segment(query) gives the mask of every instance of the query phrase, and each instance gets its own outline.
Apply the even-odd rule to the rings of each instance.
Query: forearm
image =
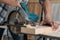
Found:
[[[44,6],[45,10],[45,15],[46,13],[45,17],[47,20],[51,20],[52,16],[51,18],[51,5],[50,0],[45,0]]]
[[[0,3],[4,3],[9,5],[12,6],[19,6],[21,4],[19,3],[15,0],[0,0]]]
[[[0,3],[4,2],[2,1],[4,0],[0,0]]]

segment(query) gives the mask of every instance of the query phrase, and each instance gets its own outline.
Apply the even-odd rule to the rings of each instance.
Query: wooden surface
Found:
[[[40,34],[44,35],[53,36],[60,37],[60,27],[55,31],[52,30],[51,27],[43,26],[45,27],[41,26],[38,26],[38,25],[35,27],[33,27],[29,25],[26,26],[28,27],[22,27],[21,29],[21,33],[31,34],[38,35],[38,34],[42,35]]]
[[[51,2],[55,2],[56,3],[60,2],[60,0],[51,0]]]
[[[6,24],[5,26],[0,26],[0,28],[2,28],[6,29],[7,28]]]
[[[29,2],[39,2],[39,0],[29,0]],[[56,2],[54,3],[59,2],[60,2],[60,0],[51,0],[51,2]]]

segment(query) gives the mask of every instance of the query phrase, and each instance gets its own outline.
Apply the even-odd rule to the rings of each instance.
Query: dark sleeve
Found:
[[[44,0],[39,0],[39,3],[42,4],[46,1]]]
[[[2,35],[3,35],[5,29],[1,28],[0,29],[0,40],[2,39]]]

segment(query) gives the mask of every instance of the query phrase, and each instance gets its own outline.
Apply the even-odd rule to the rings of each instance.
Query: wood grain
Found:
[[[8,29],[7,28],[7,26],[5,24],[4,26],[0,26],[0,28]]]
[[[55,31],[53,31],[51,27],[45,26],[38,26],[38,25],[34,27],[34,26],[27,25],[27,27],[22,27],[21,30],[22,33],[31,34],[44,34],[44,35],[56,32],[60,32],[60,27]]]
[[[39,2],[39,0],[29,0],[29,2]],[[60,0],[51,0],[51,2],[60,2]]]

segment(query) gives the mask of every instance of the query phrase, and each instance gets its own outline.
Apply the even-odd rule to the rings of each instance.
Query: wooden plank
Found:
[[[44,26],[46,27],[40,26],[36,26],[36,27],[28,25],[26,26],[28,27],[22,27],[21,30],[22,33],[34,34],[43,34],[53,32],[55,31],[52,31],[51,27],[48,27]],[[49,29],[49,30],[48,31],[48,29]],[[47,30],[47,31],[46,32],[46,30]]]
[[[29,0],[29,2],[39,2],[39,0]]]
[[[29,2],[39,2],[39,0],[29,0]],[[60,2],[60,0],[51,0],[51,2],[56,2],[54,3]]]
[[[34,26],[27,25],[27,27],[22,27],[21,29],[21,33],[32,34],[37,35],[38,34],[42,35],[40,34],[45,35],[53,36],[60,37],[59,33],[60,35],[60,27],[55,31],[52,30],[51,27],[43,26],[38,26],[34,27]],[[55,34],[54,35],[54,33],[55,33]],[[57,35],[56,36],[56,34],[57,34]]]
[[[52,0],[50,1],[56,3],[60,2],[60,0]]]
[[[6,26],[0,26],[0,28],[2,28],[6,29],[8,27]]]

